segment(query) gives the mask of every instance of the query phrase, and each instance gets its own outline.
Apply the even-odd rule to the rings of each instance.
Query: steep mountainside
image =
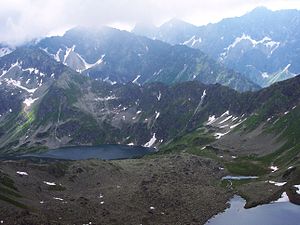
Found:
[[[268,88],[255,92],[240,93],[218,84],[210,85],[203,84],[198,81],[185,82],[172,85],[168,85],[161,83],[147,83],[140,85],[135,82],[113,84],[102,80],[96,80],[75,71],[55,60],[44,50],[33,48],[19,48],[13,52],[0,58],[1,78],[0,136],[1,152],[11,152],[34,150],[36,146],[52,148],[73,145],[94,145],[104,143],[118,143],[131,145],[158,146],[167,144],[171,141],[196,130],[204,131],[204,139],[196,143],[200,145],[210,143],[218,149],[227,149],[250,152],[257,154],[270,153],[278,149],[296,151],[299,139],[297,130],[300,81],[299,77],[275,84]]]
[[[180,45],[172,46],[162,42],[135,35],[131,33],[106,27],[97,30],[93,30],[86,28],[76,28],[68,31],[64,36],[47,38],[40,41],[37,46],[45,51],[58,61],[70,67],[78,72],[85,74],[92,78],[103,80],[113,83],[123,83],[132,82],[138,84],[142,84],[156,81],[170,84],[179,82],[197,80],[207,84],[219,83],[230,87],[239,91],[258,90],[259,86],[248,80],[242,75],[226,68],[222,65],[216,62],[200,51]]]
[[[272,83],[294,77],[300,70],[300,65],[298,60],[299,50],[299,36],[300,12],[296,10],[283,10],[274,12],[264,8],[257,8],[243,17],[225,19],[218,23],[200,27],[196,27],[184,22],[176,20],[172,20],[156,29],[152,28],[151,31],[143,32],[148,29],[138,25],[133,31],[135,33],[164,41],[173,44],[182,44],[199,49],[218,61],[235,70],[246,74],[250,80],[262,86],[268,86]]]
[[[0,43],[0,57],[2,57],[10,53],[14,50],[12,47],[7,46]]]
[[[265,174],[272,170],[276,171],[280,169],[289,170],[299,165],[300,153],[299,148],[300,144],[299,127],[300,109],[299,111],[300,95],[299,89],[300,81],[300,76],[281,82],[275,84],[270,87],[254,93],[248,94],[242,94],[240,97],[241,102],[247,102],[247,104],[242,104],[244,114],[237,116],[229,111],[219,115],[211,114],[201,129],[197,129],[192,132],[178,136],[169,143],[161,147],[162,152],[176,152],[183,151],[215,159],[217,160],[221,158],[227,161],[231,161],[226,164],[227,169],[232,173],[243,175],[260,175]]]
[[[206,85],[196,81],[181,83],[169,86],[161,83],[150,83],[141,86],[133,83],[123,84],[112,84],[99,80],[95,80],[74,71],[50,58],[43,50],[24,49],[23,51],[32,51],[39,55],[39,59],[49,60],[47,65],[53,65],[44,71],[42,67],[38,67],[40,79],[44,78],[45,82],[36,82],[34,86],[22,86],[23,84],[16,81],[7,83],[7,77],[3,78],[4,86],[26,93],[26,95],[16,96],[17,102],[15,116],[10,118],[9,105],[5,105],[6,115],[1,124],[1,143],[2,151],[12,152],[39,146],[43,146],[52,148],[70,145],[93,145],[103,143],[118,143],[134,145],[157,146],[208,124],[209,140],[222,140],[241,127],[243,133],[267,122],[283,118],[288,110],[292,110],[297,105],[300,98],[299,89],[299,77],[277,84],[257,92],[239,93],[229,88],[217,84],[213,85]],[[2,58],[9,61],[7,72],[3,76],[9,76],[14,68],[28,76],[27,61],[19,59],[17,67],[11,65],[15,58],[9,60],[14,55],[10,54]],[[59,76],[54,75],[61,71]],[[31,94],[31,89],[36,90]],[[5,96],[2,101],[7,101]],[[46,76],[41,76],[42,72]]]
[[[0,90],[1,94],[0,101],[0,121],[1,131],[0,133],[1,145],[5,145],[21,137],[26,137],[27,130],[30,129],[30,125],[34,119],[36,107],[40,102],[51,86],[59,77],[69,73],[74,73],[72,70],[62,64],[57,62],[40,49],[30,48],[19,48],[11,53],[0,58]]]
[[[75,73],[70,76],[62,76],[51,86],[46,94],[41,100],[33,112],[33,119],[27,128],[23,138],[15,138],[14,148],[31,147],[39,145],[47,146],[51,148],[68,145],[73,145],[109,143],[117,143],[150,146],[157,145],[171,139],[180,133],[195,129],[207,120],[209,113],[219,114],[228,109],[238,115],[242,112],[239,101],[234,101],[238,93],[228,88],[217,85],[207,86],[198,82],[185,83],[169,86],[159,83],[147,84],[141,87],[135,84],[117,84],[113,85],[102,81],[94,81]]]

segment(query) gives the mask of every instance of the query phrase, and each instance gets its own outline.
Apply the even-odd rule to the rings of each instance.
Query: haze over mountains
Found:
[[[185,46],[172,46],[162,42],[148,39],[125,31],[121,31],[111,28],[105,27],[97,31],[81,28],[77,28],[69,31],[62,37],[54,37],[45,39],[39,42],[38,46],[46,51],[59,61],[62,62],[75,70],[96,79],[100,79],[120,83],[132,82],[140,84],[157,81],[169,84],[186,81],[199,80],[207,84],[214,83],[218,83],[229,86],[239,91],[254,90],[258,89],[258,86],[249,81],[240,74],[226,68],[208,57],[200,51],[189,48]]]
[[[300,12],[297,10],[286,10],[272,11],[260,6],[244,16],[227,19],[223,19],[221,22],[198,27],[176,19],[170,21],[158,27],[143,24],[137,25],[133,31],[134,33],[147,36],[151,38],[161,40],[173,44],[181,44],[201,50],[217,61],[233,69],[246,75],[250,80],[263,87],[267,86],[275,82],[293,77],[300,71],[300,67],[298,57],[300,49],[298,28],[300,23]]]
[[[174,19],[158,28],[137,26],[134,32],[152,37],[151,39],[124,31],[106,27],[95,29],[79,27],[67,31],[63,36],[49,37],[12,49],[5,46],[1,47],[0,70],[1,74],[0,78],[2,95],[1,100],[1,147],[14,146],[15,150],[26,147],[44,146],[52,148],[68,145],[107,143],[117,143],[143,145],[149,142],[153,145],[158,145],[200,126],[212,116],[226,116],[229,112],[235,120],[227,128],[243,122],[257,110],[263,120],[282,114],[297,105],[297,100],[289,103],[280,102],[277,110],[271,105],[266,110],[262,104],[270,104],[272,94],[268,94],[269,98],[260,99],[260,93],[278,92],[274,87],[251,94],[239,94],[232,90],[215,84],[220,84],[234,89],[239,92],[260,90],[260,85],[266,86],[274,82],[296,76],[297,67],[297,47],[290,47],[297,44],[297,33],[293,32],[299,14],[297,10],[273,12],[262,7],[240,18],[226,19],[219,23],[198,27]],[[282,83],[279,95],[288,96],[285,92],[286,83]],[[183,108],[173,111],[178,103]],[[282,29],[277,28],[276,17]],[[225,65],[238,71],[227,69]],[[194,83],[183,83],[187,81],[194,81]],[[169,43],[153,39],[161,39]]]

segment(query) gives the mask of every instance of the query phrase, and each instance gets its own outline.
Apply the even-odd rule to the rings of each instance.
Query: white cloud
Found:
[[[239,16],[251,10],[257,6],[263,5],[272,9],[291,8],[296,8],[300,9],[300,0],[250,0],[186,0],[119,0],[0,0],[0,42],[5,42],[14,45],[36,38],[61,31],[76,25],[93,26],[99,26],[107,24],[128,29],[138,22],[151,22],[159,24],[171,18],[176,17],[198,25],[214,22],[226,17]]]

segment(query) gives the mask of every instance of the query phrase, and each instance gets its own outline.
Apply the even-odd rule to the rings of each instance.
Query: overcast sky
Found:
[[[150,22],[158,25],[170,19],[175,17],[197,25],[202,25],[212,22],[216,22],[224,18],[238,16],[250,11],[257,6],[265,6],[273,10],[292,8],[300,9],[300,0],[0,0],[0,42],[8,43],[11,45],[17,45],[29,40],[47,35],[51,35],[60,34],[67,29],[78,25],[87,26],[93,26],[110,25],[118,28],[130,30],[137,22]]]

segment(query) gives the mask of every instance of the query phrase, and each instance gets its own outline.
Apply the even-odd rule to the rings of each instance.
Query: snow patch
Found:
[[[220,117],[222,117],[228,115],[229,115],[229,110],[227,110],[227,111],[223,113]]]
[[[155,115],[156,113],[155,118],[156,119],[158,119],[160,115],[160,112],[155,111]]]
[[[193,114],[193,116],[196,115],[196,114],[202,105],[203,102],[206,95],[206,90],[204,90],[200,99],[200,101]]]
[[[215,139],[219,139],[224,136],[228,134],[230,131],[223,133],[216,133],[213,135],[217,138]]]
[[[83,70],[79,70],[79,72],[81,72],[85,70],[87,70],[97,65],[99,65],[103,63],[103,59],[105,56],[105,54],[102,55],[101,58],[94,63],[92,64],[87,63],[83,57],[77,53],[76,53],[77,55],[84,64],[84,68]]]
[[[131,82],[134,84],[140,85],[137,81],[141,76],[142,75],[137,75],[137,77]]]
[[[95,98],[95,101],[106,101],[118,99],[115,95],[111,95],[113,96],[99,97]]]
[[[144,143],[144,147],[152,147],[156,141],[157,140],[156,135],[156,133],[154,133],[151,139],[145,144]]]
[[[263,72],[261,75],[262,77],[266,79],[267,78],[269,78],[269,76],[267,72]]]
[[[268,183],[273,184],[276,186],[280,187],[285,185],[287,182],[278,182],[272,181],[268,181]]]
[[[101,193],[98,198],[104,198],[104,197]]]
[[[66,50],[66,54],[64,56],[63,64],[67,65],[66,60],[67,62],[67,59],[72,51],[73,53],[74,51],[74,50],[76,46],[77,45],[74,45],[70,48],[67,47]]]
[[[15,172],[19,175],[24,176],[28,176],[28,173],[26,172],[20,171]]]
[[[276,172],[276,171],[280,169],[276,166],[271,166],[268,168],[272,170],[272,173]]]
[[[2,57],[6,55],[11,53],[12,51],[10,48],[4,47],[0,49],[0,57]]]
[[[20,81],[13,80],[11,77],[10,79],[6,79],[4,80],[8,83],[6,84],[12,85],[19,88],[24,90],[30,93],[34,93],[37,89],[38,88],[33,89],[29,89],[23,86],[22,86]]]
[[[289,202],[289,199],[286,192],[283,192],[283,193],[279,199],[273,202],[276,203],[285,202]]]
[[[10,68],[6,71],[7,70],[3,70],[1,76],[0,77],[4,76],[6,74],[12,69],[15,67],[17,67],[21,69],[22,61],[21,62],[17,61],[15,63],[11,64]]]
[[[189,39],[187,41],[183,42],[183,45],[187,45],[191,47],[193,47],[197,44],[202,42],[202,39],[199,37],[198,39],[195,35],[193,36]]]
[[[233,117],[232,115],[231,115],[227,117],[220,122],[218,123],[221,124],[222,124],[227,121]]]
[[[31,73],[30,74],[34,73],[35,74],[39,74],[39,70],[36,68],[25,68],[27,69],[22,69],[22,71],[27,72]]]
[[[109,77],[107,77],[102,81],[110,83],[112,85],[116,84],[118,82],[114,81],[111,81]]]
[[[39,99],[37,98],[33,99],[30,97],[26,99],[22,102],[28,107],[29,107],[37,100]]]
[[[207,124],[208,125],[212,124],[216,119],[215,115],[211,115],[213,116],[209,116]]]
[[[163,70],[164,69],[160,69],[158,72],[154,72],[153,75],[154,76],[156,76],[160,74]]]
[[[292,64],[288,64],[283,70],[282,73],[287,72],[291,65]]]
[[[300,195],[300,185],[295,185],[293,186],[299,190],[295,191],[298,192],[296,193]]]
[[[230,129],[233,129],[238,126],[242,123],[244,122],[244,120],[242,121],[230,126]]]
[[[62,53],[62,51],[61,47],[54,56],[54,59],[59,62],[60,62],[60,57],[59,56],[61,51]]]
[[[51,186],[56,186],[56,183],[55,182],[51,182],[43,181],[44,184]]]
[[[158,101],[162,100],[161,99],[161,92],[159,91],[157,98]]]
[[[200,105],[202,105],[203,102],[205,97],[207,94],[206,93],[206,89],[205,89],[202,94],[200,101]]]
[[[240,43],[244,41],[245,41],[249,42],[252,46],[254,48],[260,46],[261,48],[261,46],[268,51],[269,56],[272,55],[275,50],[280,46],[280,42],[273,41],[270,37],[264,37],[263,39],[259,40],[258,41],[251,38],[251,36],[247,35],[244,32],[241,37],[236,37],[232,44],[231,43],[228,47],[224,48],[225,51],[220,55],[223,60],[228,54],[230,50],[234,48]]]

